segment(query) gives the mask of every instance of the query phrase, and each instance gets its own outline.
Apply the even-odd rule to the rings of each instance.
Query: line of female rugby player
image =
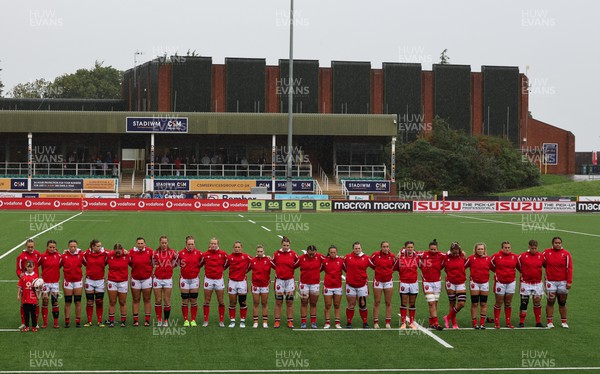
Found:
[[[150,326],[152,292],[157,326],[169,326],[174,267],[180,266],[179,286],[182,300],[183,326],[196,326],[201,267],[205,268],[203,287],[203,327],[208,326],[211,298],[215,293],[218,301],[219,326],[224,327],[225,303],[224,271],[228,268],[229,327],[236,327],[236,308],[239,303],[240,317],[239,327],[245,328],[248,286],[246,274],[251,271],[251,290],[253,301],[253,328],[259,327],[259,307],[262,306],[262,327],[268,328],[268,297],[271,285],[271,269],[275,270],[274,290],[275,294],[274,328],[280,328],[284,301],[288,327],[293,329],[293,302],[297,290],[301,301],[301,328],[317,328],[316,307],[320,292],[321,272],[325,273],[323,288],[325,308],[325,329],[331,328],[331,309],[333,305],[334,327],[341,328],[341,294],[347,295],[346,327],[350,329],[357,304],[364,329],[368,327],[367,297],[369,292],[367,268],[374,268],[373,293],[373,327],[380,328],[378,317],[382,295],[385,303],[385,328],[391,328],[392,315],[391,302],[394,291],[393,272],[399,272],[400,314],[400,328],[419,328],[415,322],[416,300],[419,290],[417,270],[421,271],[422,289],[429,307],[429,325],[430,329],[458,328],[456,316],[466,304],[467,268],[469,272],[472,328],[484,330],[487,320],[487,304],[490,270],[494,273],[494,328],[500,328],[501,309],[504,305],[506,327],[511,328],[511,307],[516,288],[516,270],[520,272],[520,297],[519,328],[524,326],[529,300],[532,295],[535,325],[541,328],[541,301],[544,290],[542,275],[545,267],[546,310],[547,328],[553,328],[554,303],[558,301],[562,327],[568,328],[566,301],[572,281],[572,256],[563,248],[560,236],[553,238],[551,247],[542,252],[538,251],[538,241],[530,240],[527,251],[519,255],[514,254],[508,241],[502,242],[500,251],[488,257],[485,243],[476,243],[471,256],[465,253],[458,242],[453,242],[447,253],[440,252],[437,241],[433,240],[426,251],[416,252],[413,241],[407,241],[397,255],[392,253],[389,242],[383,240],[378,251],[369,256],[364,254],[360,242],[354,242],[350,255],[339,256],[336,246],[330,246],[326,255],[319,254],[315,245],[310,245],[300,256],[290,248],[290,239],[283,237],[280,249],[271,256],[266,256],[262,245],[258,245],[254,257],[243,252],[241,241],[235,241],[231,254],[221,250],[217,238],[211,238],[206,252],[197,251],[194,237],[188,235],[184,249],[178,252],[170,248],[168,238],[161,235],[157,250],[150,249],[142,237],[137,238],[135,247],[126,252],[121,244],[115,244],[112,251],[105,250],[99,240],[92,240],[87,251],[80,250],[76,240],[69,241],[67,250],[60,254],[55,240],[48,240],[45,253],[36,252],[34,240],[27,240],[26,247],[17,259],[16,270],[19,281],[18,298],[21,302],[22,331],[36,331],[39,310],[38,297],[42,300],[42,329],[48,326],[48,313],[51,306],[55,329],[59,327],[59,284],[61,267],[63,274],[65,329],[71,326],[71,304],[75,302],[75,327],[81,327],[81,300],[85,290],[87,323],[82,326],[92,327],[95,306],[97,327],[114,327],[117,302],[120,309],[120,327],[126,327],[127,311],[126,302],[128,290],[132,293],[133,326],[139,326],[141,302],[144,310],[143,325]],[[437,306],[442,286],[441,280],[442,270],[446,274],[445,285],[450,308],[439,324]],[[105,288],[109,297],[108,320],[103,321]],[[36,290],[33,283],[38,276],[44,280],[43,290]],[[300,280],[296,291],[295,271],[300,268]],[[108,279],[105,283],[105,268],[108,267]]]

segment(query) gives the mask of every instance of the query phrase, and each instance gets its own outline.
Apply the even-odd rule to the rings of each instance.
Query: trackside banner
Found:
[[[581,202],[577,202],[577,212],[584,213],[600,213],[600,201],[593,201],[595,202],[587,201],[583,202],[579,201]]]
[[[486,213],[496,212],[519,213],[576,213],[576,202],[538,201],[499,201],[495,202],[485,201],[413,201],[413,212],[479,212]]]
[[[19,199],[15,198],[0,198],[0,210],[86,210],[129,211],[225,211],[240,212],[248,210],[248,200],[218,200],[214,199],[210,200],[206,199],[201,200],[193,199],[124,199],[102,198],[69,199],[61,198],[52,199],[48,198],[23,198]]]
[[[347,200],[339,201],[334,200],[332,203],[332,211],[337,212],[412,212],[412,202],[408,201],[345,201]]]

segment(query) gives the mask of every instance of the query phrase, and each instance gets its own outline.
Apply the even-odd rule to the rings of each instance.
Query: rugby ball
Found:
[[[32,286],[33,288],[39,291],[41,291],[44,285],[44,282],[42,278],[37,278],[33,281]]]

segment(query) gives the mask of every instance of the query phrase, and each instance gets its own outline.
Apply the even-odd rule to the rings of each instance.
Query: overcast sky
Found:
[[[600,128],[597,115],[593,114],[600,104],[598,65],[600,61],[600,26],[598,20],[600,1],[514,0],[495,1],[469,0],[339,0],[295,0],[295,58],[320,60],[320,66],[329,66],[332,60],[371,61],[373,68],[380,68],[383,62],[421,62],[424,70],[430,70],[432,63],[438,63],[440,52],[447,48],[451,63],[471,65],[472,71],[480,71],[482,65],[518,66],[521,72],[528,70],[531,85],[530,110],[535,118],[575,133],[577,151],[600,150]],[[43,78],[49,80],[82,67],[91,68],[97,59],[122,71],[133,67],[135,50],[143,52],[138,58],[138,64],[164,54],[184,54],[189,50],[212,57],[214,63],[223,63],[225,57],[243,57],[266,58],[268,64],[277,65],[278,59],[289,57],[289,0],[233,0],[211,1],[192,0],[164,1],[75,1],[2,1],[0,8],[0,78],[5,85],[5,94],[16,84]]]

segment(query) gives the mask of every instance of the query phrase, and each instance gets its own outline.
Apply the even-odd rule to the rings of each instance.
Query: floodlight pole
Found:
[[[294,12],[294,0],[291,0],[290,15],[290,39],[289,62],[289,76],[288,99],[288,135],[287,164],[286,173],[287,177],[286,190],[286,194],[291,194],[293,190],[292,187],[292,143],[293,121],[293,34]]]

